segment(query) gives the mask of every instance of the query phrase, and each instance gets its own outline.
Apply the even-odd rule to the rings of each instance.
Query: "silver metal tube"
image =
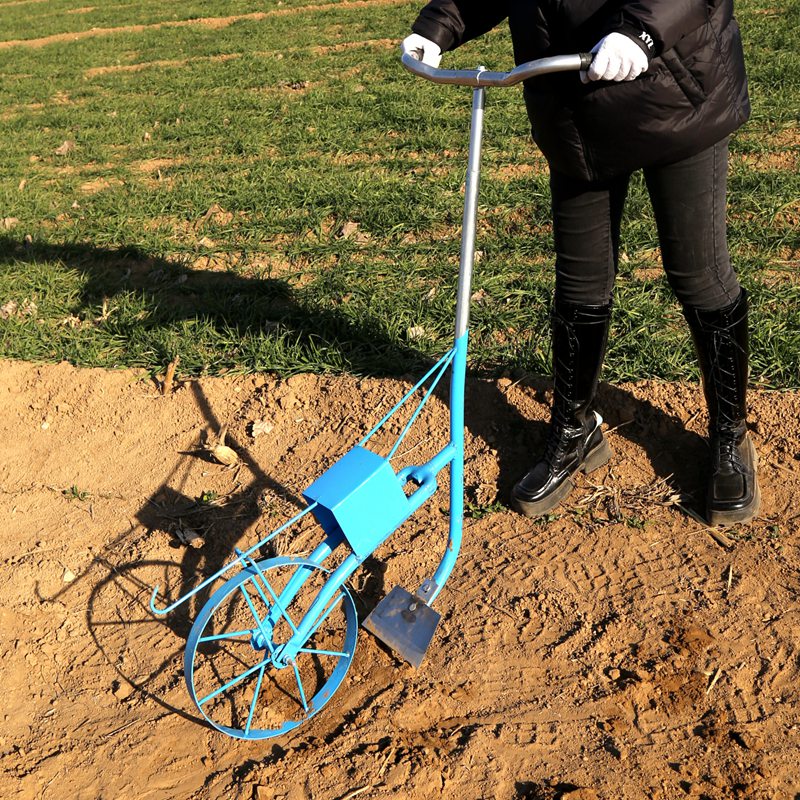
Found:
[[[421,62],[410,54],[402,54],[402,63],[410,71],[435,83],[460,85],[476,87],[481,86],[511,86],[530,78],[549,73],[576,71],[587,68],[594,57],[590,54],[578,54],[562,55],[539,59],[521,64],[509,72],[495,72],[479,68],[475,70],[451,70],[434,68]]]
[[[468,164],[466,176],[458,287],[456,308],[455,335],[456,339],[460,338],[467,330],[469,319],[470,293],[475,244],[476,223],[480,173],[483,122],[485,99],[485,88],[474,88],[470,133]]]

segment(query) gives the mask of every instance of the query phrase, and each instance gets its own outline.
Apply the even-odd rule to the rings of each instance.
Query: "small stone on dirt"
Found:
[[[251,426],[250,435],[254,438],[260,435],[270,433],[274,427],[271,423],[265,420],[255,420]]]
[[[199,548],[203,546],[204,542],[201,536],[189,528],[177,527],[175,530],[175,534],[180,543],[196,548]]]
[[[119,701],[124,701],[131,697],[135,691],[134,687],[126,681],[115,681],[112,687],[112,693]]]
[[[742,748],[758,752],[764,749],[765,744],[763,739],[746,731],[733,731],[731,736]]]
[[[62,576],[62,581],[65,583],[69,583],[73,582],[76,578],[76,576],[70,569],[66,568]]]

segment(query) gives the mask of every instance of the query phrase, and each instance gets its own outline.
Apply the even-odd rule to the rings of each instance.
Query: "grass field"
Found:
[[[182,376],[233,371],[404,373],[445,350],[451,337],[470,93],[413,79],[399,65],[397,47],[422,3],[387,0],[314,3],[297,0],[212,0],[174,4],[144,0],[87,6],[87,0],[0,1],[0,307],[0,356],[108,367],[134,366],[157,372],[178,355]],[[735,264],[753,299],[753,382],[773,388],[800,387],[800,169],[800,5],[741,0],[738,4],[750,75],[754,117],[732,142],[729,230]],[[518,90],[494,91],[489,98],[472,321],[471,366],[484,374],[548,372],[547,312],[553,277],[547,172],[530,139]],[[634,181],[623,234],[624,253],[605,379],[684,378],[696,374],[682,317],[659,270],[654,223],[641,182]],[[510,38],[505,27],[447,57],[449,65],[510,67]]]

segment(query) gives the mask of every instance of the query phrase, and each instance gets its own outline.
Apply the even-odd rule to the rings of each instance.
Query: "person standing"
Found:
[[[443,53],[481,35],[508,18],[516,64],[560,54],[590,51],[595,56],[586,72],[544,75],[525,81],[524,98],[534,137],[549,165],[557,275],[551,317],[554,391],[549,429],[543,453],[512,489],[512,504],[529,518],[549,513],[569,495],[577,471],[590,472],[606,463],[611,455],[594,402],[608,336],[619,251],[621,218],[631,174],[642,169],[654,211],[665,272],[689,326],[699,362],[708,411],[711,464],[705,511],[710,525],[749,522],[757,513],[760,501],[754,446],[747,432],[748,300],[731,264],[726,233],[728,137],[749,118],[750,109],[741,39],[731,0],[640,0],[633,2],[598,0],[497,0],[491,4],[471,0],[431,0],[419,14],[401,48],[437,68]]]

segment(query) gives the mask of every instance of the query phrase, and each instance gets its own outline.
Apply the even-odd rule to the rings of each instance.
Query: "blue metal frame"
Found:
[[[352,659],[356,636],[352,628],[356,611],[345,583],[362,562],[437,490],[440,470],[450,467],[450,517],[447,547],[433,576],[424,581],[417,594],[428,606],[435,600],[453,570],[461,544],[463,521],[464,403],[470,288],[473,259],[485,89],[477,86],[474,90],[464,210],[454,344],[353,449],[344,455],[303,493],[308,505],[294,517],[244,552],[189,592],[162,609],[156,606],[159,587],[154,587],[149,606],[154,614],[167,614],[237,567],[241,569],[214,592],[199,613],[188,640],[184,658],[184,673],[192,700],[211,725],[236,738],[255,739],[283,735],[317,712],[339,686]],[[204,631],[215,610],[240,588],[255,620],[252,630],[237,633],[250,635],[254,648],[265,651],[261,661],[205,697],[196,696],[194,659]],[[394,472],[390,461],[448,369],[450,368],[450,427],[448,443],[428,462]],[[305,644],[341,597],[346,607],[345,651],[327,654],[340,659],[318,695],[307,701],[295,659],[306,651]],[[251,725],[267,667],[281,669],[291,666],[296,674],[300,701],[305,713],[300,720],[289,720],[274,730],[254,730]],[[307,559],[273,559],[256,563],[252,556],[263,545],[310,513],[314,515],[325,533],[325,539]],[[247,723],[240,729],[221,724],[205,713],[204,704],[256,673],[256,687]],[[287,610],[315,570],[324,569],[323,564],[342,542],[352,550],[332,572],[300,621],[291,620]],[[366,448],[371,438],[424,387],[424,394],[385,458]],[[297,568],[279,595],[275,593],[263,571],[292,563]],[[281,646],[272,641],[273,628],[284,619],[293,633]],[[255,589],[269,612],[261,619],[247,593],[246,584]],[[417,485],[409,494],[404,488],[410,481]]]

